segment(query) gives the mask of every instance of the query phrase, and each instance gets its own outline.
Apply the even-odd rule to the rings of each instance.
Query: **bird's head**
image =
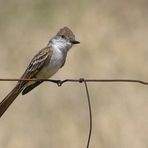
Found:
[[[53,47],[58,48],[61,50],[68,50],[75,44],[79,44],[80,42],[76,40],[75,41],[75,36],[71,30],[67,27],[63,27],[65,28],[60,29],[58,33],[57,32],[56,36],[51,39],[49,43],[53,46]]]

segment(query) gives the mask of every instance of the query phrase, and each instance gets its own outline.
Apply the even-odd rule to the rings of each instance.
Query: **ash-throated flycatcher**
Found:
[[[50,77],[58,71],[64,64],[66,60],[67,53],[71,47],[75,44],[79,44],[80,42],[75,40],[75,36],[71,30],[67,27],[65,27],[61,29],[60,30],[55,37],[51,38],[51,39],[45,48],[41,49],[34,57],[31,61],[29,65],[24,73],[21,78],[22,79],[42,78],[48,78]],[[14,88],[3,100],[0,104],[0,117],[1,117],[15,99],[20,93],[21,91],[23,95],[24,95],[29,92],[34,88],[43,82],[44,81],[37,81],[33,82],[29,81],[18,81],[17,85]]]

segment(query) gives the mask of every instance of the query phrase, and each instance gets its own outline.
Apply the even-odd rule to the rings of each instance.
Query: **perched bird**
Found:
[[[66,60],[67,54],[70,48],[75,44],[79,44],[80,42],[75,40],[75,36],[71,30],[67,27],[63,27],[65,28],[60,29],[58,33],[52,38],[49,41],[46,47],[42,49],[34,56],[29,65],[22,76],[21,79],[31,79],[35,78],[40,79],[45,78],[49,78],[53,75],[64,65]],[[22,91],[22,95],[26,94],[43,82],[42,80],[34,81],[22,81],[20,80],[10,93],[4,98],[0,104],[0,117],[1,117],[11,104]]]

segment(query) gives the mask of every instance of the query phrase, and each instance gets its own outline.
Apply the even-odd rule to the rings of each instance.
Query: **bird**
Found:
[[[32,59],[30,63],[23,74],[20,79],[45,79],[49,78],[55,74],[60,68],[64,66],[66,60],[67,54],[71,47],[75,44],[79,44],[80,42],[75,39],[75,36],[71,29],[65,26],[66,27],[61,28],[56,35],[49,40],[48,44],[37,53]],[[22,93],[22,95],[24,95],[28,93],[33,89],[39,85],[43,82],[43,80],[31,81],[23,81],[19,80],[15,87],[12,90],[0,103],[0,117],[2,117],[2,116],[8,108],[10,106],[20,93]]]

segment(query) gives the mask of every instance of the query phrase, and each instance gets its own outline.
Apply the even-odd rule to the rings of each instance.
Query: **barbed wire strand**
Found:
[[[85,89],[87,97],[88,106],[89,112],[89,131],[87,143],[87,148],[89,148],[91,136],[92,130],[92,115],[91,104],[89,92],[88,88],[87,83],[84,78],[83,80],[85,87]]]
[[[123,82],[132,83],[137,83],[145,85],[148,85],[148,82],[146,81],[139,80],[135,79],[86,79],[82,78],[78,79],[67,79],[61,80],[45,79],[18,79],[6,78],[4,79],[0,79],[0,81],[37,81],[41,80],[47,82],[51,82],[55,83],[59,86],[62,86],[64,83],[69,82],[75,82],[84,83],[86,93],[87,97],[88,106],[89,112],[89,131],[87,143],[87,148],[89,148],[91,138],[92,130],[92,117],[91,104],[89,92],[87,84],[87,82],[121,82],[119,83]]]
[[[2,79],[1,77],[0,81],[36,81],[41,80],[46,82],[46,81],[55,83],[59,85],[62,85],[63,83],[70,82],[77,82],[81,83],[82,78],[78,79],[67,79],[61,80],[45,79],[19,79],[15,78],[17,79],[8,78]],[[148,85],[148,82],[146,81],[139,80],[135,79],[85,79],[85,82],[117,82],[121,83],[122,82],[133,83],[137,83],[145,85]]]

